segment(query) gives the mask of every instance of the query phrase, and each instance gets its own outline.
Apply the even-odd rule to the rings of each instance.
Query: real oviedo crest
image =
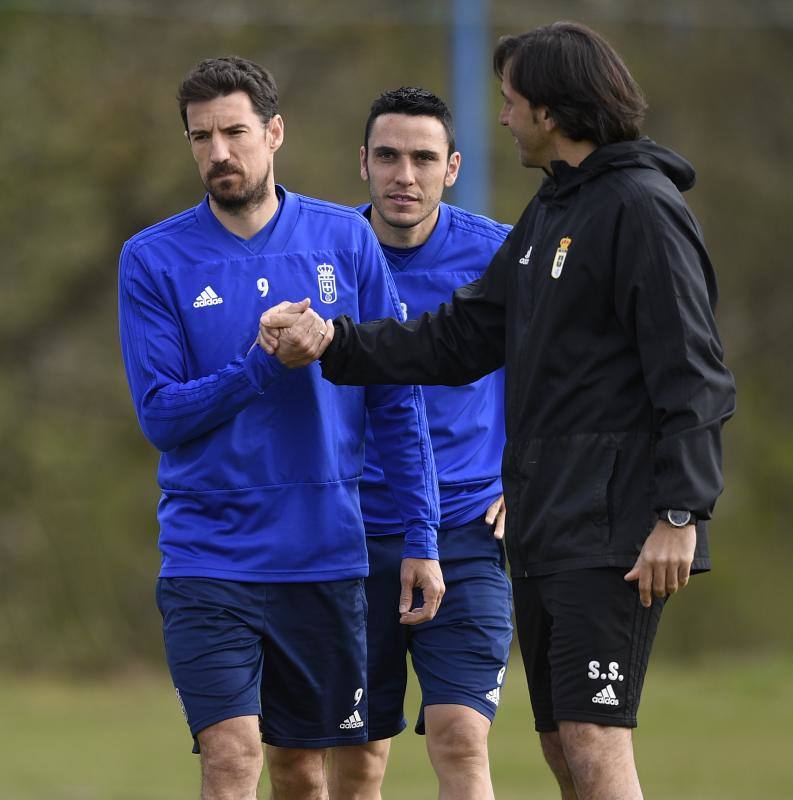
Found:
[[[557,279],[561,276],[562,272],[569,248],[572,243],[572,239],[569,237],[565,237],[561,239],[559,248],[557,250],[552,267],[551,274],[552,278]]]
[[[327,304],[335,303],[337,299],[336,278],[335,278],[333,265],[325,263],[317,265],[319,290],[321,302]]]

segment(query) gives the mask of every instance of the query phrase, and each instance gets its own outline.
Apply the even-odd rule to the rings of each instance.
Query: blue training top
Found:
[[[458,527],[480,516],[501,493],[501,458],[505,440],[503,378],[503,368],[467,386],[453,387],[439,386],[423,387],[432,442],[438,474],[442,528]],[[512,227],[441,202],[438,221],[428,240],[421,247],[405,249],[383,247],[401,301],[403,319],[413,319],[428,311],[436,311],[441,303],[450,301],[454,290],[481,277]],[[395,498],[385,480],[382,467],[389,460],[367,427],[366,462],[361,483],[361,506],[368,536],[404,532]],[[371,215],[371,205],[364,205],[357,209],[367,217]]]
[[[421,391],[413,386],[336,387],[322,379],[318,363],[290,371],[255,344],[260,314],[281,301],[311,297],[312,307],[324,318],[345,314],[362,321],[396,315],[399,303],[384,258],[370,226],[354,210],[287,192],[278,186],[280,205],[277,217],[249,241],[233,235],[216,219],[206,199],[199,205],[143,231],[125,243],[120,260],[120,335],[126,370],[138,418],[145,435],[162,453],[157,477],[162,490],[158,511],[163,577],[200,576],[243,581],[325,581],[364,576],[369,571],[357,488],[363,465],[364,431],[368,411],[377,442],[388,461],[387,475],[407,532],[404,556],[437,558],[438,499],[436,477]]]

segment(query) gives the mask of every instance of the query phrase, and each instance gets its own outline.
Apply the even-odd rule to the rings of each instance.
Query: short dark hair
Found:
[[[278,112],[278,93],[276,84],[270,72],[256,63],[238,56],[202,59],[187,75],[180,84],[177,96],[181,115],[187,131],[187,106],[190,102],[210,100],[241,90],[247,94],[255,111],[265,124]]]
[[[448,154],[451,155],[455,149],[455,139],[453,119],[449,109],[443,100],[431,92],[419,87],[401,87],[383,93],[372,103],[365,127],[364,142],[364,147],[368,149],[368,143],[373,125],[376,118],[384,114],[394,113],[415,116],[429,116],[438,119],[443,125],[448,143]]]
[[[496,74],[501,78],[509,61],[509,81],[513,88],[533,106],[546,106],[563,134],[574,141],[589,140],[599,146],[613,142],[634,140],[640,137],[640,129],[647,107],[642,91],[617,53],[603,37],[585,26],[570,22],[557,22],[520,35],[503,37],[495,49],[493,63]]]

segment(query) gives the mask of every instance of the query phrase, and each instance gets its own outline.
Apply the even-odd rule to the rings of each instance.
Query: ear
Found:
[[[545,105],[539,108],[540,114],[540,121],[546,131],[551,132],[556,129],[557,125],[555,120],[551,114],[550,110]]]
[[[361,146],[359,151],[360,167],[360,175],[362,180],[368,181],[369,177],[367,165],[367,149],[365,146]]]
[[[272,153],[276,152],[280,148],[283,143],[284,137],[284,122],[280,114],[275,114],[266,125],[266,129],[269,134],[269,148]]]
[[[446,175],[444,181],[444,185],[448,188],[454,185],[458,176],[461,163],[461,154],[456,151],[450,156],[447,168]]]

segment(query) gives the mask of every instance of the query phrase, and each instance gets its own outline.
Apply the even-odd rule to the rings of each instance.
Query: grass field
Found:
[[[90,683],[66,683],[48,679],[4,676],[0,682],[0,800],[197,800],[198,759],[189,752],[191,743],[167,676],[150,675]],[[648,676],[636,739],[637,759],[647,798],[674,798],[678,800],[785,800],[793,797],[793,659],[721,660],[714,656],[706,664],[681,666],[655,663]],[[491,738],[492,771],[498,800],[550,800],[558,797],[538,750],[520,663],[515,659]],[[423,738],[407,732],[396,739],[383,795],[386,800],[432,800],[436,795],[434,777],[424,753]],[[413,686],[407,709],[415,709],[416,694]],[[259,796],[264,800],[268,795],[264,778]]]

